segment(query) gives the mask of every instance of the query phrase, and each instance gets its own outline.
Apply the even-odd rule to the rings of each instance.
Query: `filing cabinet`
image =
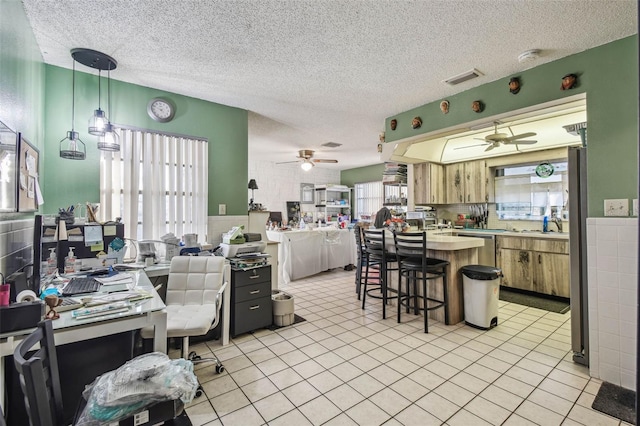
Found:
[[[230,334],[234,336],[254,330],[271,326],[273,321],[272,314],[271,287],[271,265],[264,266],[247,270],[231,270],[231,291]]]

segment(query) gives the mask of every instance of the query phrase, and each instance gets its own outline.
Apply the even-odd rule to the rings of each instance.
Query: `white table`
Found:
[[[53,321],[55,344],[62,345],[139,329],[149,326],[154,326],[154,351],[166,353],[167,329],[165,306],[160,297],[151,284],[144,272],[132,272],[136,289],[149,292],[153,297],[140,302],[126,312],[117,313],[81,320],[72,318],[71,311],[60,313],[60,318]],[[4,366],[4,357],[13,354],[16,346],[35,329],[26,329],[0,334],[0,407],[4,402],[5,383]]]
[[[354,230],[325,227],[311,230],[267,231],[268,240],[280,242],[278,255],[282,269],[281,282],[286,283],[331,269],[357,264],[357,255]]]

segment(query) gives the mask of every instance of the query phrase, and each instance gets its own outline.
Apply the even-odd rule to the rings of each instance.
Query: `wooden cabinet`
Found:
[[[496,247],[496,264],[503,272],[502,285],[506,286],[555,296],[570,297],[569,270],[569,243],[564,240],[542,239],[527,237],[508,237],[498,236]]]
[[[445,167],[445,184],[446,202],[449,204],[462,203],[484,203],[489,201],[488,188],[488,181],[485,161],[481,160],[471,162],[450,164]]]
[[[419,164],[414,164],[413,180],[414,186],[413,190],[414,198],[414,204],[418,205],[431,204],[445,204],[444,189],[444,166],[433,163],[421,163]]]
[[[269,265],[248,270],[231,270],[231,301],[230,324],[230,335],[235,336],[260,328],[268,327],[272,325],[271,276],[271,266]]]

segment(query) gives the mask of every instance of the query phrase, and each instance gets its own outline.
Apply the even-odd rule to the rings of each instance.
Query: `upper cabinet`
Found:
[[[433,163],[421,163],[419,164],[414,164],[413,175],[414,177],[413,182],[414,204],[418,205],[433,204],[445,204],[444,187],[444,166]]]
[[[489,201],[488,180],[485,161],[484,160],[470,162],[449,164],[445,166],[445,183],[446,203],[450,204],[461,203],[484,203]]]

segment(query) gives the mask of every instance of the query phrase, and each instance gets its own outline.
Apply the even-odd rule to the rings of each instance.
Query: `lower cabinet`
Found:
[[[231,275],[231,301],[230,324],[230,334],[234,336],[261,328],[272,326],[271,275],[271,265],[266,266],[247,270],[232,270]]]
[[[541,239],[526,237],[504,237],[498,236],[496,248],[496,264],[503,271],[502,285],[509,287],[536,292],[549,295],[564,297],[570,297],[569,267],[569,253],[568,241],[563,240]]]

